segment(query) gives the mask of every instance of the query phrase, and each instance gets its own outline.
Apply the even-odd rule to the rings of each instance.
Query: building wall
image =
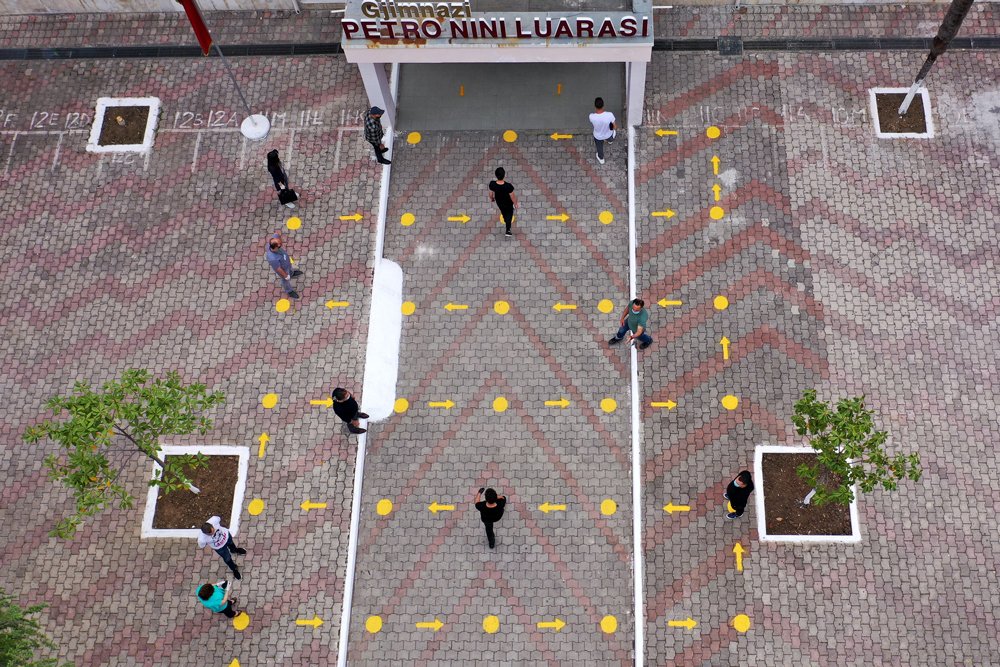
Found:
[[[174,0],[0,0],[0,14],[43,14],[76,13],[139,12],[183,12],[181,6]],[[228,10],[279,10],[296,8],[294,0],[199,0],[199,5],[203,11]],[[298,0],[301,6],[315,7],[317,3],[312,3],[307,0]]]

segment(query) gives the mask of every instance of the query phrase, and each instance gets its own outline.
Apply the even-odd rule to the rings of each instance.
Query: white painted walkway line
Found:
[[[358,436],[348,549],[348,558],[345,577],[338,651],[338,667],[347,667],[348,645],[356,568],[357,547],[361,508],[362,487],[367,440],[367,433]],[[389,188],[391,172],[391,166],[387,165],[382,167],[382,172],[374,254],[374,261],[376,268],[382,260]],[[398,89],[399,65],[394,63],[391,73],[391,86],[393,98],[397,99]],[[390,157],[394,155],[393,148],[394,128],[390,128],[388,135],[388,145]],[[370,316],[368,336],[367,340],[371,341],[372,321]],[[365,387],[363,382],[362,395],[364,401]],[[366,370],[368,362],[366,353]]]
[[[635,646],[635,667],[644,667],[644,560],[642,550],[642,500],[641,477],[642,455],[642,433],[640,417],[640,407],[641,397],[638,379],[638,368],[637,347],[632,344],[630,352],[632,428],[632,493],[633,515],[633,571]],[[635,145],[636,135],[634,126],[628,126],[628,187],[630,298],[635,298],[637,291],[637,269],[636,262],[637,234],[635,208]]]

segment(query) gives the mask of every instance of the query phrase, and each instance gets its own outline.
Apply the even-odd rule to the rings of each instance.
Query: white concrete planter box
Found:
[[[159,458],[172,455],[201,453],[207,456],[235,456],[239,457],[237,479],[231,513],[228,519],[228,527],[233,536],[238,533],[240,516],[245,494],[249,456],[249,448],[245,446],[189,446],[165,445],[160,449]],[[157,486],[149,486],[141,529],[141,538],[197,538],[201,532],[200,528],[190,529],[153,529],[153,522],[159,491]],[[160,466],[153,462],[152,479],[158,475]]]
[[[910,138],[933,138],[935,134],[931,110],[930,99],[928,90],[922,86],[915,94],[920,97],[922,101],[926,131],[922,133],[900,133],[882,132],[878,112],[876,94],[905,94],[909,93],[909,88],[878,87],[869,89],[869,96],[870,112],[876,136],[885,139]]]
[[[763,542],[808,543],[856,543],[861,541],[860,524],[857,503],[858,495],[856,485],[854,489],[854,498],[849,507],[852,532],[850,535],[805,535],[783,534],[774,535],[768,534],[765,512],[765,481],[762,468],[764,454],[815,454],[815,450],[810,447],[796,446],[766,445],[759,445],[755,448],[754,463],[755,491],[756,514],[758,526],[759,539]]]
[[[161,105],[159,98],[154,97],[132,98],[116,98],[102,97],[97,99],[97,105],[89,140],[85,150],[96,153],[148,153],[152,148]],[[149,112],[142,142],[137,144],[109,145],[105,146],[99,145],[106,110],[110,107],[128,107],[131,106],[149,106]]]

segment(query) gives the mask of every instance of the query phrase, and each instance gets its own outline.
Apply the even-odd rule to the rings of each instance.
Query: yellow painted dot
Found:
[[[600,626],[603,632],[607,634],[612,634],[617,630],[618,624],[616,617],[612,615],[605,615],[600,622]]]
[[[249,625],[250,621],[250,616],[244,611],[240,611],[233,619],[233,627],[238,631],[242,631],[246,629]]]
[[[411,315],[415,312],[416,306],[414,302],[410,301],[404,301],[401,306],[401,310],[402,314],[407,316]]]
[[[406,226],[410,226],[415,223],[415,218],[414,214],[410,213],[404,213],[400,219],[401,225]]]
[[[605,225],[609,224],[614,221],[614,216],[612,212],[608,211],[602,211],[598,217],[600,222]]]
[[[501,396],[494,399],[493,404],[493,409],[497,412],[501,413],[507,410],[509,406],[508,400],[504,397]]]
[[[494,303],[493,309],[497,314],[504,315],[508,313],[510,309],[510,305],[507,301],[499,300]]]
[[[713,305],[716,310],[725,310],[729,305],[729,301],[727,297],[722,295],[717,295],[713,301]]]
[[[715,139],[721,136],[721,129],[716,126],[711,126],[706,129],[706,136],[711,139]]]
[[[607,413],[610,413],[616,410],[617,406],[617,402],[612,398],[605,398],[600,401],[600,406],[603,411]]]
[[[298,217],[291,217],[286,221],[286,225],[289,230],[296,230],[300,228],[302,223],[301,219]]]
[[[725,395],[721,400],[723,407],[728,410],[735,410],[739,404],[739,400],[736,396],[732,395]]]
[[[291,303],[289,299],[282,298],[277,301],[275,305],[275,310],[279,313],[283,313],[289,310]]]
[[[715,220],[719,220],[723,218],[725,214],[725,212],[723,208],[719,206],[713,206],[710,210],[710,217]]]
[[[412,145],[414,145],[420,142],[422,138],[420,132],[412,131],[407,136],[407,142]]]
[[[484,617],[482,625],[483,629],[486,633],[493,634],[499,630],[500,625],[498,617],[494,615],[489,615]]]
[[[279,396],[275,393],[269,393],[262,396],[261,402],[264,408],[269,409],[273,408],[277,405]]]
[[[383,624],[382,617],[375,615],[367,617],[365,624],[365,627],[368,632],[372,634],[378,633],[382,628]]]
[[[610,499],[604,499],[601,504],[600,509],[601,513],[606,516],[610,516],[614,514],[617,510],[617,504],[614,500]]]
[[[393,503],[388,499],[382,499],[378,501],[376,507],[376,511],[378,515],[382,516],[386,516],[392,511],[393,507]]]
[[[604,299],[599,302],[597,307],[599,311],[606,314],[611,312],[614,308],[614,302],[608,299]]]
[[[731,504],[731,502],[727,501],[727,511],[730,513],[735,513],[735,510]]]
[[[503,133],[503,140],[509,143],[516,141],[519,135],[513,130],[508,130]]]
[[[744,633],[750,629],[751,623],[750,617],[744,614],[736,615],[732,620],[732,625],[737,632]]]
[[[394,411],[398,414],[404,413],[408,410],[409,406],[409,401],[405,398],[397,398],[394,403]]]
[[[253,516],[259,515],[263,512],[265,505],[264,501],[261,499],[253,499],[248,505],[248,513]]]

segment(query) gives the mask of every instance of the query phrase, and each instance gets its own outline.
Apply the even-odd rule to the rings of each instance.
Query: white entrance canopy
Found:
[[[564,12],[476,12],[476,0],[460,0],[431,2],[394,0],[348,0],[342,22],[342,46],[348,62],[358,63],[370,104],[385,109],[385,117],[393,127],[396,121],[396,103],[391,94],[385,64],[402,63],[547,63],[623,62],[626,67],[627,124],[641,125],[646,68],[653,46],[652,0],[633,0],[632,11],[575,10]]]

